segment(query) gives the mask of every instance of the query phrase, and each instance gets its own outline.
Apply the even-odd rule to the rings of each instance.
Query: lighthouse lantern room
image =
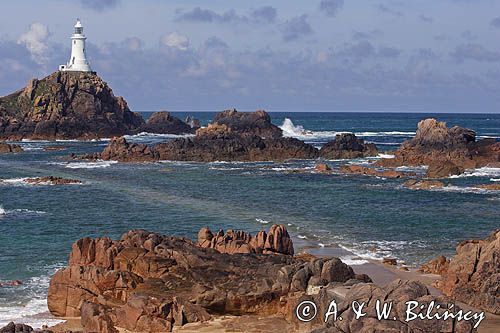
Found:
[[[67,64],[59,66],[59,71],[69,71],[88,72],[92,72],[90,65],[86,57],[86,46],[85,48],[86,37],[83,32],[83,27],[80,20],[78,18],[74,28],[75,28],[74,33],[71,37],[72,48],[71,51],[71,56]]]

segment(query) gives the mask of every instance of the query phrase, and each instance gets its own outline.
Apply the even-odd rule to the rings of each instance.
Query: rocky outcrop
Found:
[[[379,154],[375,144],[369,143],[365,143],[363,139],[358,139],[353,133],[344,133],[342,134],[337,134],[335,139],[325,144],[320,150],[320,156],[326,159],[350,159],[376,156]]]
[[[446,178],[453,175],[458,175],[462,174],[465,170],[464,168],[457,165],[450,161],[437,161],[431,163],[428,168],[426,172],[426,178]]]
[[[243,135],[257,136],[268,139],[273,138],[282,138],[282,130],[271,123],[271,119],[268,113],[262,110],[260,110],[253,112],[239,112],[234,109],[226,110],[217,114],[214,118],[212,124],[217,125],[226,125],[233,133],[237,133]]]
[[[95,329],[104,327],[110,332],[118,327],[137,332],[164,332],[185,324],[208,320],[217,314],[238,315],[250,314],[263,315],[282,314],[284,309],[294,305],[288,302],[310,290],[336,282],[343,283],[356,277],[352,269],[336,258],[306,261],[288,255],[226,254],[211,248],[202,248],[188,239],[165,236],[137,229],[124,234],[118,242],[107,238],[83,238],[73,244],[68,267],[58,270],[51,279],[48,295],[48,308],[56,316],[81,316],[83,325]],[[287,237],[279,234],[285,230],[278,226],[267,235],[264,248],[287,249]]]
[[[196,130],[200,128],[201,128],[201,124],[200,120],[191,116],[187,116],[184,122],[189,125],[192,129]]]
[[[152,114],[144,125],[140,127],[139,131],[142,132],[156,133],[167,134],[194,134],[196,129],[176,117],[172,116],[169,112],[163,111],[159,112],[156,112]]]
[[[402,146],[395,152],[393,159],[383,159],[377,162],[378,165],[391,167],[407,165],[408,166],[431,165],[448,161],[462,169],[475,168],[485,166],[491,163],[498,163],[500,160],[500,143],[493,139],[484,139],[477,141],[475,132],[471,130],[456,126],[450,128],[446,127],[446,123],[438,121],[434,119],[426,119],[419,122],[416,134],[414,138],[404,142]]]
[[[0,333],[53,333],[52,331],[43,329],[41,330],[34,330],[31,326],[24,324],[15,324],[14,322],[10,322],[5,326],[1,328],[0,329]]]
[[[324,163],[317,163],[314,168],[314,171],[321,173],[327,173],[332,171],[332,168],[328,165]]]
[[[24,180],[26,183],[36,185],[62,185],[75,184],[79,184],[83,183],[79,180],[75,179],[68,179],[60,177],[48,176],[43,177],[29,178],[28,178]]]
[[[449,261],[446,257],[442,255],[424,264],[420,267],[419,271],[425,274],[434,274],[441,275],[445,273],[448,269],[449,265]]]
[[[437,282],[437,287],[445,294],[452,298],[495,314],[500,314],[500,230],[495,230],[490,236],[483,240],[472,240],[461,242],[456,249],[456,255],[451,258],[447,269],[443,270],[441,280]]]
[[[476,185],[475,187],[480,189],[492,191],[500,191],[500,183],[496,183],[492,184],[484,184]]]
[[[443,182],[435,180],[425,180],[411,179],[403,183],[403,188],[404,187],[415,190],[429,190],[437,188],[441,188],[445,186]]]
[[[223,125],[213,125],[206,128],[200,129],[195,137],[179,138],[149,147],[148,145],[128,143],[123,137],[112,139],[108,145],[100,155],[83,156],[86,158],[101,158],[105,160],[115,160],[127,162],[140,161],[170,160],[193,161],[207,162],[218,161],[274,161],[294,159],[308,159],[317,157],[317,149],[296,139],[292,138],[264,139],[258,136],[240,135],[233,133]]]
[[[56,72],[41,80],[34,79],[30,81],[27,87],[10,95],[0,98],[0,138],[17,139],[29,138],[34,139],[90,139],[117,136],[131,133],[143,125],[144,121],[140,115],[130,111],[125,100],[121,97],[115,97],[110,87],[96,74],[79,72]]]
[[[278,254],[294,255],[293,243],[284,225],[272,225],[267,235],[264,230],[259,232],[253,237],[249,233],[239,230],[237,231],[229,230],[225,233],[221,230],[213,234],[208,227],[201,229],[198,234],[198,246],[205,248],[213,248],[219,252],[232,254],[237,253]]]
[[[406,177],[415,176],[415,174],[410,172],[402,172],[394,170],[381,170],[376,168],[359,165],[349,164],[351,165],[340,165],[340,173],[350,174],[354,174],[372,176],[380,177],[385,178],[401,178]]]
[[[2,142],[0,142],[0,153],[18,153],[23,151],[22,147],[20,145],[14,144],[9,144]]]
[[[389,332],[475,332],[473,325],[477,321],[470,321],[458,320],[458,318],[445,320],[433,318],[423,320],[419,319],[408,321],[406,311],[409,306],[405,302],[416,301],[425,308],[416,308],[411,311],[425,315],[430,303],[434,300],[434,308],[429,312],[442,314],[447,310],[449,300],[442,297],[431,296],[428,289],[421,282],[402,280],[397,279],[384,287],[363,283],[354,285],[348,289],[342,286],[334,285],[324,288],[316,295],[303,297],[299,300],[312,300],[319,305],[315,321],[323,326],[309,331],[316,333],[326,333]],[[377,316],[377,302],[383,302],[387,304],[392,304],[388,318],[379,320]],[[330,314],[326,323],[320,323],[325,317],[332,299],[336,299],[337,307],[337,320],[333,320],[334,316]],[[364,316],[357,318],[355,313],[352,309],[353,302],[358,302],[353,305],[364,303],[363,312]],[[454,306],[453,312],[458,311],[458,307]],[[382,309],[383,303],[379,307]]]

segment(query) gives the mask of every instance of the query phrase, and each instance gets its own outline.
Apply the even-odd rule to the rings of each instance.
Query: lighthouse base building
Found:
[[[80,20],[78,18],[74,28],[75,28],[74,33],[71,37],[72,48],[71,49],[71,56],[67,64],[59,66],[59,71],[78,72],[92,72],[92,70],[86,56],[86,37],[83,32],[83,27]]]

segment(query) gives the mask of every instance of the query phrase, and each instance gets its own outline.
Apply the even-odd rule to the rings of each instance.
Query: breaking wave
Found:
[[[53,164],[63,166],[63,167],[73,169],[88,169],[105,168],[109,167],[114,164],[119,163],[116,161],[112,161],[96,160],[98,161],[86,162],[62,162],[50,163]]]
[[[475,177],[492,177],[492,178],[500,176],[500,168],[488,167],[484,167],[480,168],[471,170],[466,170],[463,174],[459,175],[450,176],[449,178],[454,178]]]
[[[304,140],[325,139],[333,139],[338,134],[349,133],[353,133],[349,131],[313,131],[305,129],[303,126],[294,124],[291,119],[285,118],[281,126],[278,126],[282,129],[284,137],[292,137]],[[381,131],[379,132],[366,131],[362,132],[355,132],[354,134],[359,137],[386,137],[388,136],[405,138],[414,136],[417,132],[397,131]],[[395,145],[398,143],[389,143]]]

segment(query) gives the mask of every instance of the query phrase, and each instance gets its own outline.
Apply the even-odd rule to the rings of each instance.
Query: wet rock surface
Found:
[[[75,179],[68,179],[60,177],[48,176],[43,177],[29,178],[28,178],[24,181],[27,183],[37,185],[62,185],[75,184],[79,184],[83,183],[79,180]]]
[[[271,118],[267,112],[260,110],[253,112],[239,112],[234,109],[226,110],[217,114],[214,118],[212,124],[217,125],[226,125],[233,133],[237,133],[243,135],[258,136],[264,138],[282,138],[282,130],[271,122]]]
[[[353,133],[344,133],[342,134],[337,134],[335,139],[325,144],[320,150],[320,156],[326,159],[351,159],[378,156],[378,151],[374,143],[365,143],[363,139],[359,139]]]
[[[370,166],[365,166],[359,165],[352,164],[348,165],[340,165],[340,172],[346,174],[364,175],[369,176],[373,176],[387,178],[401,178],[415,176],[415,173],[409,172],[404,172],[393,170],[388,169],[382,170],[378,168]]]

